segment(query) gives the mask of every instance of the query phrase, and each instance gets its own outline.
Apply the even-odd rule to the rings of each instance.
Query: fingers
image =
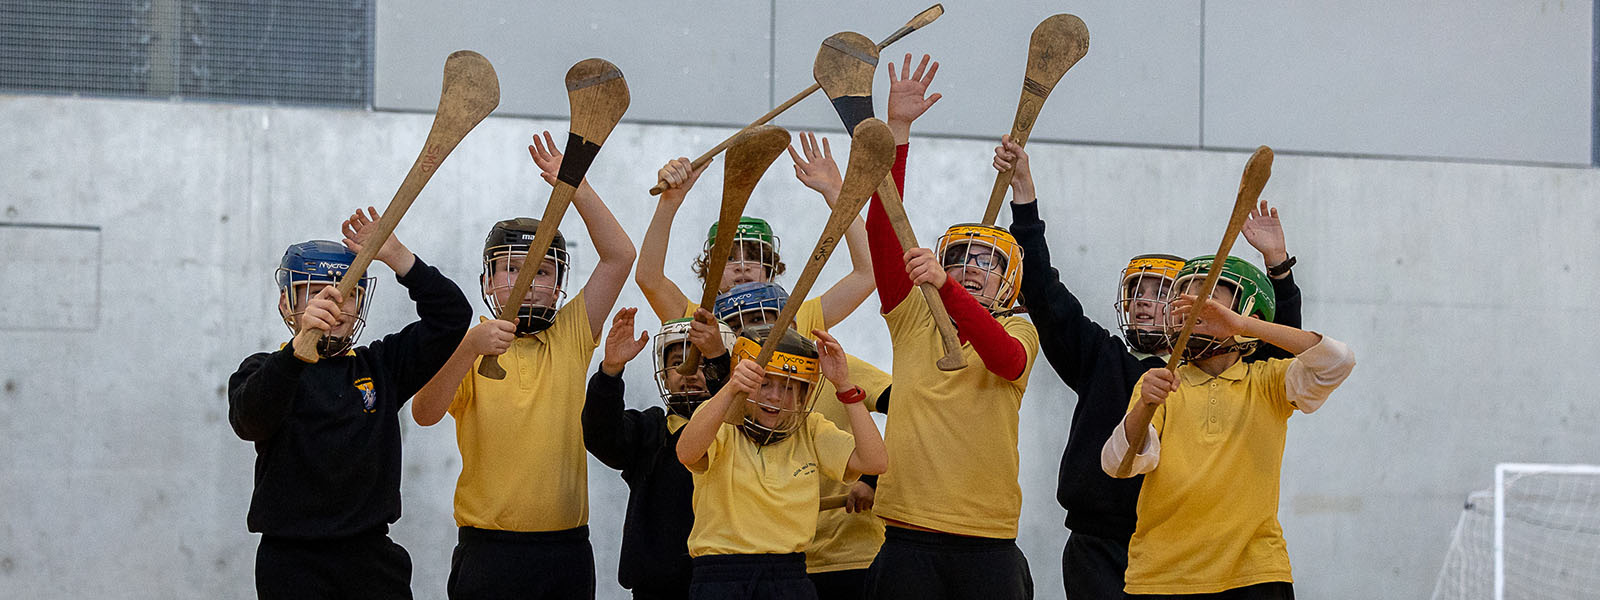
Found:
[[[899,80],[896,71],[895,64],[892,60],[888,62],[888,68],[891,84]],[[909,64],[910,56],[908,52],[906,60],[907,64]]]
[[[933,61],[925,76],[917,78],[925,84],[930,84],[934,77],[938,69],[939,65],[938,61]],[[923,61],[925,65],[929,61],[931,57],[925,54]]]
[[[811,334],[819,343],[817,344],[819,351],[831,356],[843,353],[842,346],[830,333],[820,329],[814,329]]]
[[[787,146],[787,151],[793,162],[797,178],[804,174],[804,171],[801,165],[805,164],[805,160],[801,158],[795,150],[793,145]]]
[[[928,66],[931,56],[925,53],[921,61],[917,67],[915,73],[910,77],[911,79],[921,81]],[[907,58],[907,64],[909,64],[910,56],[908,53]]]
[[[942,98],[942,94],[938,93],[934,93],[925,100],[922,104],[923,111],[925,111]]]
[[[694,315],[694,320],[708,324],[714,323],[712,314],[706,309],[702,307],[697,309]]]
[[[548,152],[548,153],[554,156],[560,156],[560,152],[556,151],[556,147],[551,134],[547,129],[543,134]]]
[[[829,144],[828,139],[825,137],[821,139],[823,153],[823,157],[831,161],[833,158]]]
[[[344,300],[343,296],[339,291],[335,285],[326,285],[314,296],[313,300],[326,300],[335,304],[335,306],[342,304]]]
[[[615,329],[625,327],[630,330],[633,328],[634,315],[637,311],[637,308],[622,308],[613,316],[612,325]]]

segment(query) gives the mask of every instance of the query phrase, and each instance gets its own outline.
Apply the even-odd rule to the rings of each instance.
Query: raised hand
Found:
[[[849,380],[849,370],[846,355],[838,341],[824,330],[816,329],[811,332],[816,339],[821,373],[831,381],[837,390],[848,391],[853,387]]]
[[[1009,133],[1001,137],[1001,145],[996,147],[993,165],[999,172],[1013,171],[1013,176],[1010,182],[1010,186],[1013,192],[1013,202],[1020,204],[1025,204],[1034,200],[1035,196],[1035,190],[1030,168],[1028,155],[1021,146],[1012,141]]]
[[[377,230],[380,216],[375,207],[369,206],[364,214],[359,208],[341,224],[341,229],[344,236],[343,244],[353,252],[360,253],[365,243]],[[403,275],[409,270],[412,254],[392,231],[374,257],[389,266],[398,274]]]
[[[704,308],[698,308],[696,312],[688,334],[688,339],[700,352],[702,357],[713,358],[721,356],[727,351],[721,334],[721,330],[709,311]]]
[[[788,147],[788,152],[794,163],[795,175],[805,186],[821,194],[831,208],[842,187],[842,176],[832,154],[827,139],[823,137],[819,148],[817,135],[810,132],[804,132],[799,135],[803,153],[803,157],[795,151],[793,144]]]
[[[1267,266],[1275,266],[1288,259],[1284,234],[1276,208],[1270,208],[1266,200],[1261,200],[1258,206],[1252,210],[1242,228],[1241,233],[1252,246],[1261,253]]]
[[[693,169],[691,161],[686,157],[680,157],[670,161],[658,171],[658,180],[666,182],[667,186],[660,197],[663,202],[681,203],[685,196],[712,161],[708,160],[706,164],[699,169]]]
[[[890,80],[890,91],[887,103],[887,117],[886,122],[894,133],[897,144],[906,143],[911,123],[923,114],[943,96],[935,92],[930,96],[926,92],[938,69],[938,62],[930,63],[931,57],[925,54],[913,73],[911,69],[912,54],[907,53],[899,71],[891,60],[888,65]]]
[[[641,331],[637,339],[633,337],[635,318],[638,308],[623,308],[618,311],[612,321],[612,326],[606,337],[604,355],[600,369],[607,375],[614,377],[620,375],[625,365],[638,355],[648,343],[648,332]]]
[[[515,324],[511,322],[497,319],[490,319],[480,323],[469,330],[463,339],[462,345],[474,355],[497,356],[504,354],[515,339]]]
[[[1235,312],[1215,299],[1208,297],[1205,303],[1197,309],[1198,318],[1194,327],[1193,332],[1211,336],[1221,340],[1242,333],[1246,325],[1244,317]],[[1171,304],[1171,314],[1173,319],[1186,319],[1190,310],[1195,310],[1197,296],[1189,294],[1180,294]]]
[[[528,147],[531,156],[536,165],[541,169],[541,177],[552,186],[556,185],[559,170],[563,155],[558,150],[549,130],[542,132],[543,139],[538,134],[533,137],[533,144]]]
[[[907,250],[903,256],[906,264],[906,272],[914,285],[931,284],[936,288],[942,288],[947,279],[946,271],[931,249],[919,247]]]

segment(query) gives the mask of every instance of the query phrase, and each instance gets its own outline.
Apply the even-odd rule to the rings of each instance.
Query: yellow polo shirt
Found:
[[[871,564],[884,540],[884,523],[870,511],[850,513],[841,508],[820,512],[815,536],[806,550],[807,570],[814,573],[867,568]],[[863,402],[869,411],[876,410],[876,401],[890,384],[890,375],[857,357],[847,355],[851,382],[861,387],[868,396]],[[844,431],[853,435],[849,418],[844,405],[837,400],[837,389],[824,377],[816,388],[814,411],[821,414]],[[822,497],[846,494],[851,484],[822,479],[820,493]]]
[[[1277,359],[1251,363],[1239,361],[1214,378],[1191,364],[1179,367],[1180,387],[1155,411],[1151,423],[1160,436],[1160,459],[1154,470],[1145,475],[1137,506],[1138,522],[1130,544],[1125,590],[1131,594],[1206,594],[1267,582],[1292,582],[1291,569],[1282,530],[1277,518],[1280,476],[1288,419],[1296,407],[1286,398],[1284,374],[1293,361]],[[1136,385],[1129,405],[1138,402],[1140,385]]]
[[[840,430],[818,413],[810,413],[802,429],[780,442],[760,447],[734,426],[722,423],[708,451],[706,472],[692,474],[695,485],[692,502],[695,520],[687,542],[691,556],[739,554],[781,554],[801,552],[815,535],[818,510],[818,479],[843,480],[855,444],[853,436]]]
[[[1022,498],[1019,482],[1018,425],[1021,401],[1038,348],[1038,334],[1032,322],[1012,315],[999,320],[1006,331],[1024,346],[1028,362],[1018,380],[1007,381],[987,370],[969,342],[961,348],[968,367],[954,372],[938,371],[935,361],[943,355],[943,346],[923,295],[914,291],[885,316],[892,343],[894,384],[892,416],[885,432],[890,469],[880,477],[874,510],[878,516],[947,533],[980,537],[1008,539],[1016,537]]]
[[[559,309],[551,327],[532,336],[518,337],[498,361],[508,375],[499,382],[477,375],[476,363],[458,387],[449,411],[455,421],[462,468],[455,493],[455,519],[458,526],[525,532],[559,531],[587,524],[587,462],[581,428],[581,414],[586,392],[586,372],[597,343],[590,326],[582,291]]]

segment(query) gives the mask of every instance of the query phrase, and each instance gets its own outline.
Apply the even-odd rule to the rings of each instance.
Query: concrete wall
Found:
[[[1006,3],[946,2],[943,18],[884,51],[883,59],[928,52],[941,62],[942,107],[919,124],[925,134],[993,139],[1010,129],[1032,31],[1048,15],[1069,11],[1083,18],[1092,34],[1089,54],[1058,84],[1033,133],[1033,140],[1236,150],[1266,143],[1284,151],[1584,165],[1591,164],[1594,60],[1593,1],[1500,2],[1344,0],[1337,2],[1280,2],[1257,0],[1144,2],[1026,0]],[[866,6],[856,2],[699,0],[668,5],[607,0],[580,3],[504,0],[470,3],[389,0],[376,5],[374,105],[383,109],[433,111],[442,57],[459,48],[478,49],[494,62],[506,87],[505,114],[565,118],[567,104],[560,82],[567,67],[583,58],[600,55],[619,65],[634,86],[630,121],[698,125],[744,124],[812,83],[811,65],[822,39],[846,29],[879,39],[931,4],[928,0],[886,0]],[[841,129],[836,116],[819,97],[789,110],[778,122],[788,127]],[[880,115],[887,86],[877,86]]]
[[[273,308],[272,270],[287,243],[335,235],[339,218],[358,205],[384,206],[421,146],[427,115],[0,96],[0,359],[0,597],[237,597],[250,595],[255,538],[244,530],[254,451],[226,425],[225,380],[243,357],[287,339]],[[1292,419],[1280,508],[1302,598],[1417,598],[1429,593],[1465,493],[1487,485],[1495,461],[1592,462],[1600,447],[1589,420],[1598,328],[1588,309],[1599,292],[1600,174],[1594,170],[1288,156],[1279,158],[1265,196],[1281,207],[1311,326],[1350,343],[1360,358],[1354,376],[1319,414]],[[1214,250],[1245,154],[1036,143],[1030,146],[1057,265],[1098,321],[1110,324],[1115,274],[1129,255],[1157,250],[1192,255]],[[496,117],[482,124],[443,166],[397,232],[420,255],[472,290],[483,229],[494,219],[539,211],[548,192],[522,150],[532,132],[565,122]],[[1060,597],[1061,510],[1054,501],[1055,472],[1074,398],[1048,369],[1039,368],[1026,398],[1021,447],[1025,499],[1022,538],[1041,598]],[[393,535],[412,552],[418,597],[441,597],[454,535],[449,506],[459,464],[451,427],[406,428],[403,517]],[[931,240],[950,221],[977,218],[990,183],[989,142],[920,138],[915,142],[906,197],[921,238]],[[644,192],[664,159],[712,145],[728,129],[624,125],[610,138],[590,177],[637,241],[655,204]],[[749,212],[773,219],[791,254],[808,248],[822,224],[821,211],[791,209],[819,199],[796,183],[782,158],[757,190]],[[603,599],[623,597],[613,582],[626,489],[616,475],[595,462],[590,468],[591,522]],[[670,275],[687,288],[693,281],[686,264],[715,213],[721,173],[715,166],[679,216]],[[880,365],[889,365],[887,337],[869,302],[839,330],[850,350]],[[396,329],[413,314],[391,276],[382,274],[367,338]],[[564,230],[575,245],[576,281],[584,281],[594,257],[578,219],[569,215]],[[634,407],[656,403],[647,368],[638,362],[627,373]],[[619,304],[642,307],[642,296],[630,285]],[[847,268],[836,258],[824,284]]]

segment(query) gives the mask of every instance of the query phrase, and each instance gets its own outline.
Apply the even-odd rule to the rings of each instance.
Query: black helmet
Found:
[[[511,257],[526,255],[539,227],[540,221],[534,218],[518,217],[497,222],[491,229],[485,241],[483,252],[483,275],[482,296],[486,304],[495,315],[499,315],[502,307],[494,294],[502,288],[509,292],[510,282],[503,285],[491,285],[490,281],[495,272],[497,264],[506,265]],[[556,277],[554,285],[534,283],[533,288],[544,287],[553,289],[554,304],[548,306],[522,305],[518,313],[516,332],[520,335],[530,335],[548,328],[552,323],[564,291],[569,263],[569,256],[564,238],[558,231],[544,256],[554,261],[556,266]]]

